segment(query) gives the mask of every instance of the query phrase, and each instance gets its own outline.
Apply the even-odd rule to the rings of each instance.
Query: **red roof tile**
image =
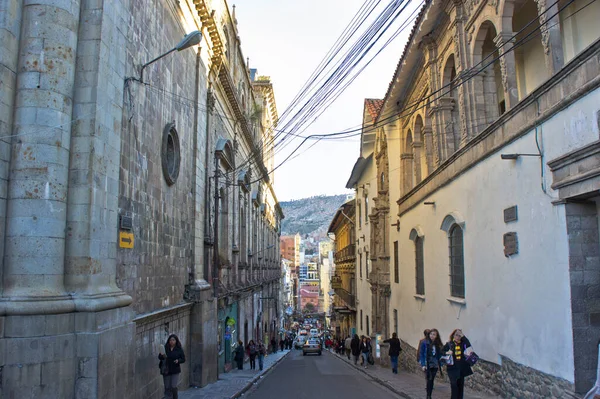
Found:
[[[370,115],[375,120],[383,104],[383,100],[381,99],[365,99],[365,106],[368,111]]]

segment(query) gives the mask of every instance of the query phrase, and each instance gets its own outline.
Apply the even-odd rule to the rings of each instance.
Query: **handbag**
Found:
[[[440,361],[440,365],[443,365],[450,366],[454,365],[453,355],[451,354],[449,355],[445,355],[441,356]],[[450,347],[450,346],[448,343],[447,345]]]
[[[470,347],[465,350],[466,355],[465,360],[470,366],[471,366],[475,365],[478,361],[479,360],[479,356],[473,351],[472,347]]]
[[[372,353],[369,352],[368,357],[368,362],[370,365],[374,365],[374,359]]]
[[[169,374],[169,368],[167,363],[166,358],[164,360],[160,360],[159,366],[160,372],[160,374],[164,376]]]

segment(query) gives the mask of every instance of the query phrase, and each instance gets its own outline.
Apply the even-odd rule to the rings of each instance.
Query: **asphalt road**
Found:
[[[254,387],[241,397],[248,399],[278,399],[282,398],[297,399],[328,399],[335,398],[354,399],[375,398],[379,399],[398,398],[395,394],[373,381],[369,377],[336,358],[325,350],[321,356],[315,355],[302,356],[302,351],[294,350],[271,371]]]

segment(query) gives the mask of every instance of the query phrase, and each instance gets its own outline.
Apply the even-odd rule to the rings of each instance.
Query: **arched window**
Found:
[[[454,55],[452,54],[448,59],[444,68],[443,81],[444,90],[446,91],[450,109],[444,110],[443,119],[444,124],[441,130],[443,136],[439,145],[444,146],[444,151],[440,152],[445,155],[444,160],[452,154],[459,148],[461,136],[460,131],[459,96],[458,98],[458,82],[456,78],[457,73],[456,68]]]
[[[465,284],[464,261],[463,236],[463,230],[459,225],[453,224],[448,232],[449,244],[450,283],[450,288],[451,296],[461,298],[465,298]]]
[[[569,0],[560,0],[558,4],[558,9],[560,9],[560,27],[562,44],[564,51],[564,59],[565,63],[572,59],[584,49],[597,40],[600,35],[597,24],[600,19],[600,3],[596,2],[590,2],[583,0],[576,0],[572,2]]]
[[[409,130],[406,137],[405,148],[405,157],[406,161],[405,164],[405,191],[407,192],[411,190],[415,185],[414,159],[413,148],[413,140],[412,131]]]
[[[545,66],[545,55],[540,34],[540,27],[537,4],[534,0],[516,0],[514,4],[514,9],[512,19],[512,30],[519,33],[515,38],[515,43],[521,43],[521,45],[515,47],[516,78],[518,89],[519,98],[523,98],[548,79],[549,75],[548,70]],[[504,46],[510,48],[509,43]]]
[[[424,129],[424,124],[421,115],[418,115],[415,120],[414,128],[415,140],[413,143],[413,155],[415,171],[415,183],[418,184],[427,176],[428,172],[427,161],[426,144]]]
[[[504,96],[504,88],[502,83],[498,49],[494,41],[497,35],[496,27],[489,21],[485,21],[481,26],[477,34],[477,38],[475,44],[473,60],[475,65],[480,68],[494,61],[480,73],[474,77],[474,90],[477,95],[476,112],[474,123],[475,132],[481,132],[501,115],[505,112],[506,108]]]
[[[425,295],[424,282],[424,260],[423,241],[423,237],[417,237],[414,241],[415,249],[415,260],[416,282],[416,295]]]

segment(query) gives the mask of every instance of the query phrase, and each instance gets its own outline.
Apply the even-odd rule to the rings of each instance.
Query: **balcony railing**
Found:
[[[352,244],[343,248],[335,253],[334,258],[335,262],[337,263],[349,261],[354,261],[356,256],[355,253],[355,246],[356,245]]]
[[[345,302],[348,307],[355,309],[355,296],[344,289],[342,288],[334,288],[336,295]]]

